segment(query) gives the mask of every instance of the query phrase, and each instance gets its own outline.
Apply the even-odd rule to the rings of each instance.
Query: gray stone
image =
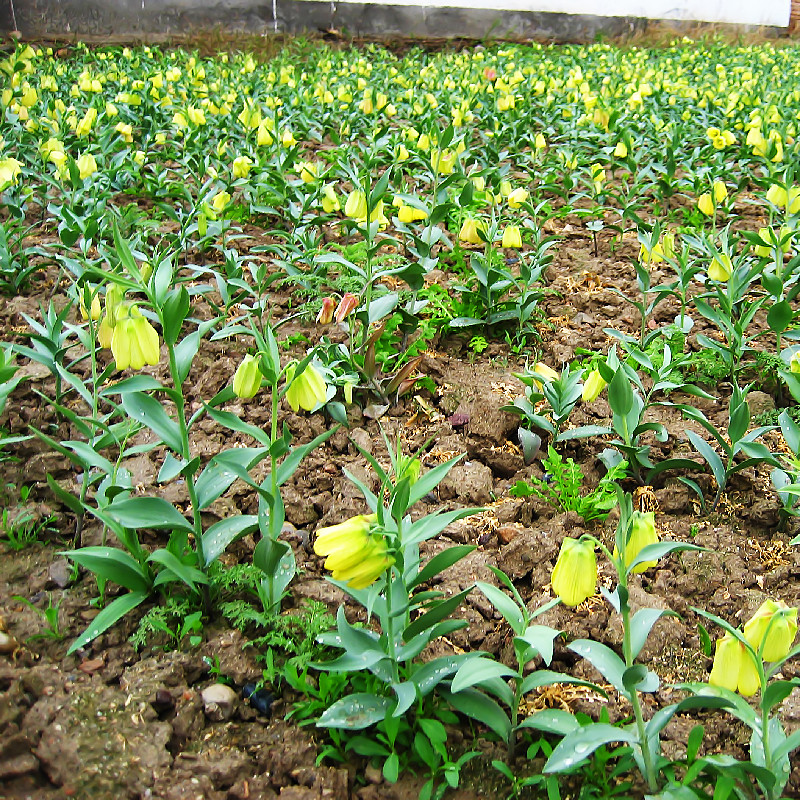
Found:
[[[207,718],[216,722],[229,720],[233,715],[237,708],[239,699],[237,694],[229,685],[217,683],[210,686],[203,690],[201,694],[204,706],[204,712]]]

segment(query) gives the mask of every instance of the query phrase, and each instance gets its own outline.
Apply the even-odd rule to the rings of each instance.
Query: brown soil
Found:
[[[9,449],[18,460],[1,463],[2,484],[31,487],[28,508],[43,519],[53,512],[58,522],[42,541],[17,552],[0,543],[0,616],[20,648],[0,658],[0,798],[62,798],[226,798],[414,798],[421,780],[409,774],[391,787],[355,756],[349,764],[316,764],[324,732],[283,720],[296,697],[286,689],[266,716],[242,701],[227,722],[207,718],[199,692],[215,681],[202,657],[218,658],[220,671],[238,688],[262,676],[256,651],[244,647],[243,635],[211,620],[204,627],[202,645],[168,653],[154,646],[137,653],[128,640],[139,619],[135,613],[76,655],[65,656],[68,645],[94,615],[95,581],[84,573],[74,577],[61,551],[72,547],[75,519],[54,501],[46,482],[48,474],[66,486],[78,486],[71,464],[33,439]],[[483,504],[488,510],[452,527],[426,547],[432,554],[452,542],[478,544],[478,548],[445,574],[440,588],[449,594],[493,578],[488,566],[497,566],[511,576],[531,609],[550,599],[549,575],[563,537],[578,535],[585,524],[578,515],[559,513],[541,501],[513,499],[507,491],[518,479],[541,473],[538,462],[526,467],[516,442],[517,418],[501,409],[522,387],[512,375],[526,360],[495,341],[478,357],[467,348],[467,340],[444,331],[425,357],[420,372],[433,378],[437,392],[411,392],[380,420],[390,439],[399,433],[408,450],[434,437],[422,460],[427,468],[457,453],[467,454],[421,511]],[[669,608],[681,615],[658,622],[641,659],[661,676],[663,689],[647,699],[646,714],[675,699],[670,683],[706,678],[711,661],[702,654],[695,605],[739,625],[769,596],[800,605],[800,549],[787,545],[796,530],[777,531],[779,505],[765,470],[746,471],[732,480],[718,514],[701,518],[686,487],[667,477],[653,489],[661,538],[690,541],[709,550],[674,554],[635,579],[633,605]],[[544,302],[550,323],[542,328],[542,360],[556,367],[573,357],[576,347],[608,348],[605,326],[636,332],[637,312],[610,288],[634,294],[636,241],[601,238],[598,257],[582,222],[568,219],[559,223],[562,240],[547,276],[555,293]],[[303,463],[285,490],[286,519],[303,532],[365,511],[361,497],[343,474],[344,468],[369,480],[368,466],[353,441],[382,460],[386,453],[377,423],[356,413],[352,429],[339,431]],[[25,433],[30,423],[60,440],[71,436],[36,392],[51,393],[50,376],[36,365],[24,365],[28,378],[9,400],[4,421],[12,433]],[[469,625],[449,638],[450,648],[477,648],[508,658],[510,630],[479,592],[472,592],[460,612]],[[678,755],[697,720],[706,726],[705,751],[745,756],[748,736],[724,714],[699,713],[675,719],[666,730],[665,752]],[[574,637],[590,637],[615,647],[621,643],[620,623],[598,595],[574,610],[557,605],[542,620]],[[307,547],[307,536],[292,536],[299,568],[287,611],[307,597],[356,613],[347,599],[325,581],[320,561]],[[189,381],[194,400],[208,397],[228,383],[241,355],[227,344],[204,342]],[[29,295],[7,300],[0,310],[5,329],[24,339],[24,312],[35,316],[56,275],[48,273]],[[481,741],[486,757],[470,766],[457,797],[496,796],[503,790],[489,765],[493,746]],[[154,484],[162,451],[156,449],[129,462],[137,487],[180,501],[179,488]],[[597,482],[600,441],[569,442],[564,451],[582,466],[589,485]],[[43,631],[42,617],[14,596],[24,597],[40,608],[59,602],[62,640],[28,638]],[[281,414],[300,443],[333,424],[321,416],[298,416],[285,411]],[[231,508],[251,514],[256,502],[245,486],[236,484],[214,509],[220,517]],[[210,423],[195,431],[194,451],[206,456],[218,451],[227,435]],[[608,422],[610,410],[603,397],[575,411],[571,424]],[[560,642],[554,666],[595,680],[599,677]],[[603,704],[581,695],[539,698],[596,715]],[[269,405],[256,402],[229,407],[250,423],[266,425]],[[722,427],[728,411],[724,385],[718,402],[698,401],[706,414]],[[669,431],[671,448],[687,426],[676,411],[665,408],[660,418]],[[800,697],[797,691],[783,703],[782,718],[790,729],[800,724]],[[232,548],[229,561],[249,561],[254,543],[247,537]],[[303,331],[313,343],[320,335],[316,325],[294,323],[281,334]],[[671,321],[678,309],[666,301],[656,311],[656,323]],[[98,528],[88,525],[80,534],[81,545],[97,544]],[[788,792],[800,797],[800,763],[795,765]],[[613,700],[606,706],[613,720],[625,716],[627,710]],[[614,513],[596,535],[612,537]],[[287,306],[289,296],[275,296],[276,312]],[[800,665],[789,664],[784,676],[800,675]],[[697,480],[709,490],[711,481],[698,470]],[[600,574],[607,584],[612,577],[606,564]],[[7,504],[13,510],[16,502],[9,488]],[[751,398],[770,406],[769,396]]]

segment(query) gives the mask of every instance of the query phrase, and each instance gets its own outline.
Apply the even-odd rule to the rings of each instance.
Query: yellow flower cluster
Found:
[[[331,572],[334,580],[345,582],[349,587],[356,590],[365,588],[373,583],[393,565],[394,559],[388,552],[386,541],[380,534],[370,532],[376,519],[374,515],[359,515],[339,524],[319,529],[313,549],[317,555],[327,556],[323,566]]]

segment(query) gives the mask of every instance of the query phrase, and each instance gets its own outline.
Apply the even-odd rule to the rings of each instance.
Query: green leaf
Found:
[[[499,736],[504,742],[508,741],[511,731],[511,723],[506,713],[496,701],[484,694],[471,688],[455,693],[441,689],[442,697],[457,711],[485,725]]]
[[[800,678],[794,678],[790,680],[773,680],[767,687],[763,695],[760,706],[764,710],[769,711],[788,697],[797,686],[800,686]]]
[[[193,531],[192,525],[172,504],[160,497],[131,497],[113,503],[105,510],[109,517],[116,522],[124,527],[136,529],[158,529],[163,528]]]
[[[581,729],[580,724],[572,713],[558,709],[547,709],[535,712],[519,724],[518,728],[531,728],[556,735],[563,736],[569,735]]]
[[[79,516],[84,515],[84,510],[79,498],[64,488],[48,473],[46,477],[49,486],[58,500],[64,504],[70,511]]]
[[[339,657],[330,661],[324,662],[314,662],[309,665],[313,668],[325,672],[356,672],[360,670],[369,669],[386,657],[383,653],[372,650],[356,653],[346,653]]]
[[[631,621],[631,642],[632,658],[636,658],[644,645],[654,625],[664,615],[679,616],[673,612],[668,610],[645,608],[641,608],[633,617]]]
[[[531,673],[523,680],[521,688],[522,695],[539,688],[545,686],[565,684],[583,686],[592,689],[603,697],[607,697],[606,693],[594,683],[576,678],[566,674],[549,670],[542,669]]]
[[[145,375],[135,375],[104,386],[97,392],[101,396],[107,396],[115,394],[124,394],[132,392],[146,392],[165,388],[160,382],[151,376]]]
[[[613,433],[612,429],[606,426],[594,425],[585,425],[561,432],[555,437],[555,441],[558,442],[574,439],[609,435]]]
[[[209,416],[217,422],[230,430],[250,436],[261,444],[268,447],[270,444],[270,438],[268,433],[260,428],[243,421],[236,415],[232,413],[214,408],[206,404],[205,408]]]
[[[465,662],[459,669],[451,681],[451,692],[458,692],[490,679],[509,677],[517,673],[513,670],[490,658],[484,657],[478,657]]]
[[[454,564],[476,549],[475,545],[457,545],[449,547],[431,558],[417,575],[408,585],[409,591],[419,585],[428,581]]]
[[[516,635],[520,635],[524,633],[527,621],[522,611],[518,606],[516,602],[510,598],[500,589],[490,584],[480,581],[476,582],[477,588],[484,594],[494,607],[507,621]]]
[[[149,395],[139,392],[133,392],[122,395],[121,404],[127,414],[149,428],[169,447],[177,453],[182,454],[183,450],[183,443],[178,423],[169,416],[161,403]]]
[[[699,546],[681,542],[664,541],[648,545],[641,549],[634,559],[628,566],[631,570],[636,566],[642,563],[654,561],[658,561],[672,552],[688,550],[701,551],[707,549]]]
[[[432,660],[422,665],[412,674],[411,679],[417,687],[421,696],[427,696],[440,682],[456,672],[464,662],[477,656],[471,652],[452,656],[443,656]]]
[[[93,546],[63,553],[69,558],[103,579],[108,581],[112,581],[134,592],[149,593],[152,587],[152,582],[146,569],[128,553],[118,548],[103,546]]]
[[[356,693],[340,699],[327,709],[316,723],[317,727],[339,728],[353,730],[364,729],[381,721],[388,716],[391,706],[391,701],[387,698],[368,693]]]
[[[278,486],[282,486],[285,482],[289,480],[296,470],[302,460],[311,452],[326,441],[329,438],[339,429],[340,425],[336,425],[328,430],[317,436],[312,440],[302,445],[297,446],[291,449],[283,460],[278,466],[276,472],[277,482]]]
[[[203,535],[203,551],[207,567],[224,553],[228,546],[237,539],[258,529],[259,524],[257,515],[239,515],[229,518],[223,519],[209,527]]]
[[[553,654],[553,643],[555,639],[561,632],[548,626],[540,625],[530,625],[518,639],[535,650],[537,654],[541,656],[544,662],[549,665],[552,660]]]
[[[483,510],[478,508],[465,508],[447,512],[428,514],[415,522],[409,527],[402,543],[406,546],[429,539],[443,531],[446,527],[456,521]]]
[[[771,331],[777,334],[783,333],[790,325],[794,317],[794,312],[791,304],[785,300],[781,300],[770,307],[767,316],[767,323]]]
[[[772,751],[773,761],[776,761],[788,755],[800,746],[800,728],[791,734],[777,747]]]
[[[399,771],[400,765],[398,753],[392,753],[384,762],[382,770],[383,775],[386,781],[390,783],[396,783],[399,777]]]
[[[389,756],[389,751],[386,747],[375,740],[363,735],[358,735],[349,740],[346,747],[347,751],[352,751],[360,755],[368,757],[381,756]]]
[[[188,292],[183,285],[171,290],[163,302],[162,309],[164,323],[163,332],[165,343],[174,346],[178,340],[182,326],[190,307],[190,300]]]
[[[67,652],[68,656],[83,647],[112,626],[119,620],[143,602],[148,596],[148,592],[131,592],[115,599],[95,617],[87,628],[72,644]]]
[[[447,461],[423,473],[411,488],[409,496],[409,508],[415,504],[436,487],[446,476],[454,465],[466,455],[462,454]]]
[[[387,190],[392,170],[388,167],[374,185],[369,195],[369,203],[370,211],[374,210],[377,204],[381,199]]]
[[[159,262],[152,277],[152,281],[154,289],[155,300],[158,305],[164,306],[168,299],[167,294],[172,286],[174,281],[174,271],[171,262],[169,258],[165,258]]]
[[[623,674],[622,681],[630,697],[634,691],[645,692],[652,692],[657,690],[660,684],[660,681],[657,675],[649,670],[643,664],[635,664],[626,669]]]
[[[469,588],[437,604],[413,621],[403,632],[403,637],[406,641],[410,641],[413,637],[428,629],[455,611],[455,609],[459,606],[471,589],[471,586]]]
[[[199,594],[198,584],[204,585],[208,583],[208,578],[204,573],[195,567],[184,564],[176,555],[168,550],[162,548],[155,551],[148,557],[148,561],[160,564],[164,568],[156,578],[155,585],[159,586],[169,582],[170,574],[187,585],[187,587]]]
[[[548,773],[562,772],[570,769],[583,761],[597,749],[606,744],[613,742],[624,742],[633,744],[637,741],[635,735],[618,727],[605,723],[591,723],[578,730],[574,731],[563,738],[553,751],[544,766],[543,772]]]
[[[693,431],[687,430],[685,432],[690,441],[695,448],[706,461],[711,469],[718,486],[719,487],[724,487],[726,483],[726,472],[725,467],[720,457],[712,447],[701,437]]]
[[[196,330],[183,337],[174,348],[176,365],[179,378],[181,382],[185,381],[191,368],[191,364],[199,348],[201,333]]]
[[[165,483],[170,481],[181,473],[187,465],[186,461],[182,459],[178,459],[168,451],[165,456],[157,477],[157,483]]]
[[[591,640],[581,639],[571,643],[568,648],[585,658],[621,693],[628,696],[623,680],[626,667],[625,663],[615,652],[605,645]]]
[[[399,683],[392,683],[391,688],[395,693],[397,700],[396,705],[392,712],[392,716],[396,718],[403,716],[417,699],[417,686],[411,681]]]
[[[608,387],[608,396],[609,404],[613,412],[622,416],[627,415],[633,407],[634,395],[628,378],[623,367],[616,371],[614,376]]]
[[[196,480],[195,489],[197,496],[198,508],[203,509],[207,508],[227,490],[236,479],[238,470],[248,471],[263,458],[268,454],[268,448],[264,447],[254,448],[233,448],[223,451],[212,458]]]

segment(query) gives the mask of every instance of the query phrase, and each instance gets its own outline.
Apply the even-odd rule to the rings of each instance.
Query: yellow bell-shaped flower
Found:
[[[721,282],[729,280],[733,271],[732,263],[730,257],[726,254],[716,254],[708,268],[708,275],[709,279]]]
[[[558,372],[543,362],[537,362],[532,372],[532,376],[538,376],[541,380],[534,377],[533,383],[537,390],[541,391],[543,381],[550,382],[558,380],[560,376]]]
[[[714,213],[715,206],[710,193],[703,193],[698,199],[697,205],[699,210],[706,216],[712,216]]]
[[[367,200],[364,190],[357,189],[350,192],[345,205],[345,214],[352,219],[361,222],[366,221],[367,213]]]
[[[551,576],[551,584],[553,591],[566,606],[577,606],[595,593],[597,580],[597,566],[593,543],[587,539],[565,538],[562,543],[558,558]]]
[[[327,385],[322,375],[314,368],[312,364],[308,363],[302,372],[295,377],[296,365],[292,364],[287,367],[286,374],[286,383],[288,387],[286,394],[286,399],[293,411],[297,412],[301,407],[306,411],[312,411],[316,406],[325,402],[327,397]]]
[[[507,225],[503,232],[501,244],[503,248],[513,248],[518,249],[522,247],[522,241],[520,228],[516,225]]]
[[[234,179],[247,178],[251,171],[253,164],[252,160],[247,156],[240,156],[234,159],[232,167],[232,172]]]
[[[740,642],[728,632],[722,637],[717,640],[712,668],[708,681],[709,685],[716,686],[735,692],[738,688],[739,674],[741,670],[742,658],[746,654]]]
[[[345,582],[353,589],[363,589],[375,582],[394,562],[394,558],[388,554],[388,548],[382,536],[369,533],[376,515],[359,515],[340,524],[323,528],[318,531],[314,549],[316,555],[327,556],[324,566],[331,571],[333,580]]]
[[[81,154],[76,161],[76,165],[78,169],[81,180],[84,180],[97,172],[98,167],[95,159],[93,155],[89,153]]]
[[[459,233],[459,239],[464,242],[471,244],[480,244],[484,241],[479,232],[480,231],[485,231],[485,226],[482,220],[478,220],[473,218],[466,218],[463,223]]]
[[[158,334],[150,323],[135,306],[131,306],[127,311],[126,315],[122,317],[120,309],[117,310],[117,320],[114,326],[111,344],[111,349],[118,369],[123,370],[129,367],[136,370],[140,369],[146,365],[157,365],[160,358],[160,350]]]
[[[744,635],[750,645],[758,652],[763,644],[762,657],[766,662],[774,662],[785,658],[791,648],[797,633],[797,624],[798,608],[789,608],[785,603],[767,600],[759,608],[756,613],[744,626]]]
[[[659,542],[654,522],[654,512],[642,512],[637,510],[632,513],[630,530],[624,551],[624,562],[627,567],[635,560],[641,550],[648,545]],[[633,568],[632,572],[641,573],[656,565],[657,561],[644,561]],[[615,547],[613,557],[618,558],[618,551]]]
[[[261,386],[262,380],[262,375],[259,366],[259,358],[248,353],[241,362],[234,375],[232,387],[235,395],[239,398],[244,399],[249,399],[255,396]]]
[[[592,402],[598,397],[608,383],[602,377],[599,370],[595,369],[590,374],[583,386],[582,397],[582,402]]]

